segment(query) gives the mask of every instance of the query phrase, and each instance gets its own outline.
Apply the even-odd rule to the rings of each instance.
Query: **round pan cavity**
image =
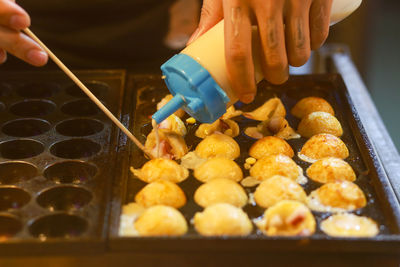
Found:
[[[76,137],[81,136],[87,136],[95,134],[102,131],[104,127],[102,123],[99,121],[93,119],[79,118],[80,119],[76,119],[66,120],[58,124],[56,127],[57,132],[63,135],[68,136]]]
[[[19,161],[15,161],[13,162],[6,162],[0,163],[0,184],[13,184],[17,183],[21,181],[26,181],[31,179],[36,176],[38,172],[37,168],[33,165],[29,163]]]
[[[89,82],[84,83],[87,88],[97,97],[100,98],[104,97],[108,90],[109,90],[109,86],[105,83],[97,81],[93,81]],[[66,88],[66,93],[72,96],[77,97],[87,97],[87,96],[78,86],[74,84]]]
[[[7,135],[17,137],[28,137],[40,135],[44,133],[45,133],[51,129],[51,125],[47,121],[39,119],[17,119],[19,120],[14,120],[7,123],[2,127],[2,131]]]
[[[93,165],[86,162],[80,161],[65,161],[63,162],[56,163],[46,168],[44,172],[44,176],[48,179],[54,182],[59,183],[74,183],[76,184],[81,183],[85,183],[90,180],[96,175],[97,171],[97,167]]]
[[[56,143],[50,147],[50,152],[56,156],[62,158],[72,159],[85,158],[90,157],[96,154],[101,150],[101,146],[97,143],[87,139],[71,139]]]
[[[88,222],[84,219],[78,216],[62,213],[48,215],[38,218],[33,221],[29,227],[29,231],[32,235],[41,239],[41,240],[45,240],[48,238],[72,238],[77,237],[81,235],[87,230],[88,226]]]
[[[41,98],[50,97],[54,95],[59,89],[58,85],[53,83],[45,82],[41,83],[39,82],[37,83],[30,83],[22,86],[17,89],[17,94],[20,96],[28,98]]]
[[[17,234],[22,228],[22,224],[16,217],[9,215],[0,215],[0,241],[3,241],[8,239]]]
[[[37,141],[26,139],[22,140],[16,140],[8,141],[1,143],[0,144],[0,156],[9,159],[23,159],[32,157],[36,156],[40,154],[44,151],[44,145],[41,143]]]
[[[66,114],[73,116],[92,116],[98,114],[100,111],[98,107],[91,101],[87,99],[82,99],[80,100],[73,101],[65,104],[61,107],[61,111]]]
[[[48,209],[51,211],[73,211],[78,210],[85,206],[90,202],[92,198],[92,194],[87,190],[79,186],[63,185],[47,189],[38,195],[37,199],[37,203],[44,208]]]
[[[30,200],[31,199],[30,194],[22,189],[15,187],[0,187],[0,211],[6,211],[12,209],[18,209],[26,205]]]
[[[10,110],[13,114],[24,117],[31,117],[44,116],[49,114],[54,111],[56,107],[54,103],[50,101],[44,100],[28,100],[17,103],[10,107]]]

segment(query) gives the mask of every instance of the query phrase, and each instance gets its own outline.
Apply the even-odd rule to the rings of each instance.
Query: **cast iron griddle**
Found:
[[[41,254],[95,251],[104,251],[106,235],[110,184],[113,177],[113,169],[116,153],[117,132],[111,123],[78,87],[73,84],[62,72],[20,72],[0,74],[0,254],[6,255],[15,254],[20,255],[40,252]],[[76,73],[117,117],[120,110],[120,102],[124,87],[125,71],[82,71]]]
[[[181,237],[118,237],[119,218],[122,205],[134,201],[134,196],[146,184],[133,176],[129,171],[129,167],[140,168],[147,160],[139,150],[122,139],[120,143],[120,160],[121,175],[114,185],[114,199],[111,211],[110,230],[110,246],[113,251],[162,252],[172,252],[179,253],[188,251],[217,252],[247,251],[258,252],[285,251],[366,252],[379,252],[400,251],[400,212],[399,203],[394,195],[387,178],[347,94],[347,89],[340,76],[335,74],[317,75],[293,76],[285,85],[275,86],[263,81],[258,87],[258,94],[254,103],[239,108],[245,111],[251,111],[273,96],[280,97],[288,112],[287,118],[291,126],[296,130],[299,120],[290,115],[290,110],[298,100],[307,96],[317,96],[325,98],[333,107],[344,131],[342,139],[350,150],[350,156],[346,160],[355,170],[357,177],[356,181],[367,197],[368,203],[366,207],[353,213],[367,216],[378,222],[380,231],[379,235],[373,238],[335,238],[327,236],[319,228],[320,222],[331,214],[329,213],[313,212],[318,224],[316,233],[309,237],[266,237],[255,228],[251,235],[243,237],[204,237],[196,233],[194,227],[190,224],[188,233]],[[128,80],[123,114],[135,134],[144,142],[146,135],[151,131],[150,116],[156,111],[156,104],[168,92],[160,76],[149,75],[131,75]],[[179,184],[188,198],[187,204],[180,210],[189,223],[196,212],[203,209],[193,201],[194,192],[201,183],[194,178],[192,170],[188,179]],[[239,124],[242,133],[235,138],[241,149],[241,156],[235,161],[242,167],[245,178],[249,172],[243,168],[243,163],[248,156],[248,149],[256,141],[246,136],[243,132],[246,127],[258,124],[241,116],[235,119]],[[185,140],[192,151],[201,140],[193,134],[199,125],[189,126]],[[264,209],[249,204],[243,208],[252,220],[263,214]],[[302,138],[288,141],[297,155],[306,140]],[[309,180],[304,188],[307,194],[321,185]],[[305,170],[310,164],[302,161],[295,155],[294,161]],[[255,187],[246,189],[248,193],[254,192]]]

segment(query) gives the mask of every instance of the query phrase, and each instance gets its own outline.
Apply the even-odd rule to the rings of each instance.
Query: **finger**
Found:
[[[11,30],[3,26],[0,26],[0,47],[17,57],[35,66],[41,66],[46,64],[48,58],[46,53],[42,50],[38,44],[37,44],[27,36],[22,33],[18,31]]]
[[[227,71],[228,77],[231,87],[241,101],[247,103],[253,101],[255,95],[256,89],[254,74],[254,67],[252,57],[252,45],[251,47],[252,32],[251,23],[249,15],[249,9],[244,1],[236,0],[224,0],[223,4],[224,10],[224,28],[225,52]]]
[[[311,54],[310,47],[310,40],[309,17],[309,11],[311,4],[311,0],[290,0],[286,16],[286,39],[288,58],[290,65],[295,66],[300,66],[306,63]]]
[[[283,17],[284,0],[275,0],[273,1],[265,1],[263,5],[258,8],[254,8],[255,11],[259,34],[261,42],[262,61],[261,65],[265,79],[274,84],[280,84],[285,82],[288,78],[288,61],[286,53]]]
[[[314,50],[320,48],[327,38],[329,33],[330,15],[332,3],[332,0],[314,0],[311,6],[310,13],[310,25],[311,45],[311,49]]]
[[[0,0],[0,25],[6,26],[16,30],[20,30],[26,28],[30,26],[30,18],[28,14],[19,6],[13,2],[9,0]]]
[[[192,35],[187,43],[187,45],[188,45],[198,38],[200,36],[206,32],[220,21],[221,21],[223,17],[223,13],[222,0],[204,0],[203,5],[201,9],[201,13],[200,20],[198,27]]]
[[[2,63],[6,62],[7,58],[7,54],[5,50],[4,49],[0,49],[0,64],[4,64]]]

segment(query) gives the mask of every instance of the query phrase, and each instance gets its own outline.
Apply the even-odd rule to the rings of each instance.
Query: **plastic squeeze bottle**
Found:
[[[180,108],[182,108],[198,121],[205,123],[212,123],[220,117],[226,112],[226,108],[235,103],[238,99],[232,90],[228,80],[226,67],[224,43],[224,23],[221,21],[178,54],[174,56],[161,66],[163,77],[168,88],[174,97],[168,103],[155,113],[152,117],[157,123],[161,122]],[[360,6],[362,0],[333,0],[330,19],[332,25],[340,21],[348,16]],[[253,26],[253,57],[256,83],[260,82],[263,78],[261,70],[260,58],[256,52],[261,50],[256,47],[259,42],[258,32],[256,26]]]

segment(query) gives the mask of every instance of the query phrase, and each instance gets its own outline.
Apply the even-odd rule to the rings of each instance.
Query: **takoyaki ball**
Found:
[[[136,176],[141,180],[147,183],[150,183],[159,180],[166,180],[174,183],[178,183],[186,179],[189,175],[189,171],[174,161],[169,159],[157,158],[159,159],[153,159],[147,162],[143,165],[141,169],[135,169],[131,167],[131,170],[135,176]]]
[[[229,179],[214,179],[200,186],[196,191],[194,195],[194,199],[196,203],[200,206],[204,208],[214,204],[221,203],[227,203],[237,207],[242,207],[247,204],[248,199],[247,195],[244,189],[237,183]]]
[[[302,173],[302,169],[289,157],[284,155],[272,155],[270,156],[264,157],[260,159],[254,164],[250,170],[250,175],[259,181],[263,181],[272,177],[278,175],[284,176],[290,179],[299,183],[304,183],[301,181],[304,177]]]
[[[367,203],[366,198],[362,190],[355,184],[351,182],[345,181],[338,181],[334,182],[325,184],[319,188],[310,193],[307,201],[309,206],[312,210],[324,212],[333,212],[352,211],[364,207]]]
[[[158,205],[163,205],[170,206],[175,208],[179,208],[185,205],[186,201],[186,197],[184,193],[180,187],[174,183],[166,180],[158,180],[147,185],[138,192],[135,197],[135,201],[145,207],[148,207]]]
[[[134,225],[136,229],[140,236],[178,236],[182,235],[186,233],[188,228],[186,220],[180,212],[174,208],[167,206],[158,205],[149,208],[136,220]]]
[[[218,203],[205,208],[203,212],[197,212],[194,217],[194,224],[196,231],[202,235],[209,236],[241,236],[250,234],[253,228],[252,224],[246,213],[242,209],[226,203]]]
[[[163,129],[158,130],[160,142],[159,147],[159,153],[157,153],[157,142],[156,135],[154,130],[148,135],[145,144],[145,149],[156,159],[158,154],[159,157],[169,159],[181,159],[184,155],[188,153],[188,148],[184,139],[182,136],[172,131]]]
[[[231,137],[235,137],[239,135],[239,127],[237,123],[235,121],[227,119],[227,120],[218,119],[218,120],[211,124],[204,123],[200,125],[198,129],[196,130],[195,135],[200,138],[204,138],[216,132],[219,132]]]
[[[306,203],[307,196],[305,192],[301,186],[295,182],[288,178],[276,175],[263,181],[257,188],[254,194],[254,199],[257,204],[263,208],[267,208],[272,206],[283,200],[296,200],[303,203]]]
[[[178,134],[179,135],[184,136],[187,134],[187,130],[185,125],[183,121],[177,116],[173,114],[166,119],[157,125],[159,129],[164,129],[169,130]]]
[[[235,159],[240,156],[240,148],[236,141],[232,137],[219,133],[214,133],[201,141],[197,146],[195,150],[196,154],[201,157],[205,158],[224,157],[230,159]]]
[[[297,201],[289,200],[283,200],[271,207],[266,210],[263,217],[260,221],[256,222],[257,227],[266,235],[271,236],[307,236],[312,235],[315,231],[316,226],[316,222],[314,217],[310,210],[302,203]]]
[[[262,159],[260,158],[272,155],[278,155],[280,154],[285,155],[289,157],[293,157],[294,155],[293,149],[291,147],[286,141],[280,138],[273,136],[267,136],[257,141],[251,146],[249,151],[249,155],[257,159]]]
[[[298,127],[298,132],[301,136],[309,138],[317,134],[325,133],[334,135],[339,137],[343,134],[343,130],[339,121],[332,115],[328,113],[324,112],[313,112],[302,119]]]
[[[243,176],[242,170],[235,161],[225,158],[217,157],[209,159],[197,167],[196,167],[194,171],[194,175],[196,179],[202,182],[207,182],[216,179],[220,178],[229,179],[238,182],[242,180]]]
[[[370,218],[347,213],[342,213],[333,215],[321,222],[321,230],[330,236],[339,237],[372,237],[376,236],[379,232],[378,226],[376,222]]]
[[[168,94],[158,103],[157,104],[157,110],[161,109],[161,108],[169,102],[173,97],[173,95],[172,94]],[[175,111],[174,115],[179,116],[177,117],[181,118],[185,115],[185,111],[181,109],[177,109],[179,110]]]
[[[355,181],[356,177],[353,169],[348,163],[341,159],[337,158],[330,157],[319,160],[314,163],[308,168],[306,172],[308,177],[314,181],[321,183],[326,183],[343,180],[350,181]]]
[[[264,121],[269,119],[273,117],[285,117],[286,115],[286,111],[284,106],[279,98],[275,97],[274,97],[265,102],[264,104],[255,110],[251,112],[247,112],[243,113],[243,116],[253,120]]]
[[[307,162],[312,163],[320,159],[330,157],[334,157],[338,158],[343,159],[347,158],[349,156],[349,152],[346,146],[342,140],[335,136],[330,134],[319,134],[310,138],[304,145],[301,150],[299,154],[299,158]]]
[[[317,97],[307,97],[302,99],[292,108],[291,113],[296,117],[301,119],[311,113],[319,111],[325,112],[330,114],[334,116],[335,114],[333,109],[329,103],[325,100],[321,98]]]

